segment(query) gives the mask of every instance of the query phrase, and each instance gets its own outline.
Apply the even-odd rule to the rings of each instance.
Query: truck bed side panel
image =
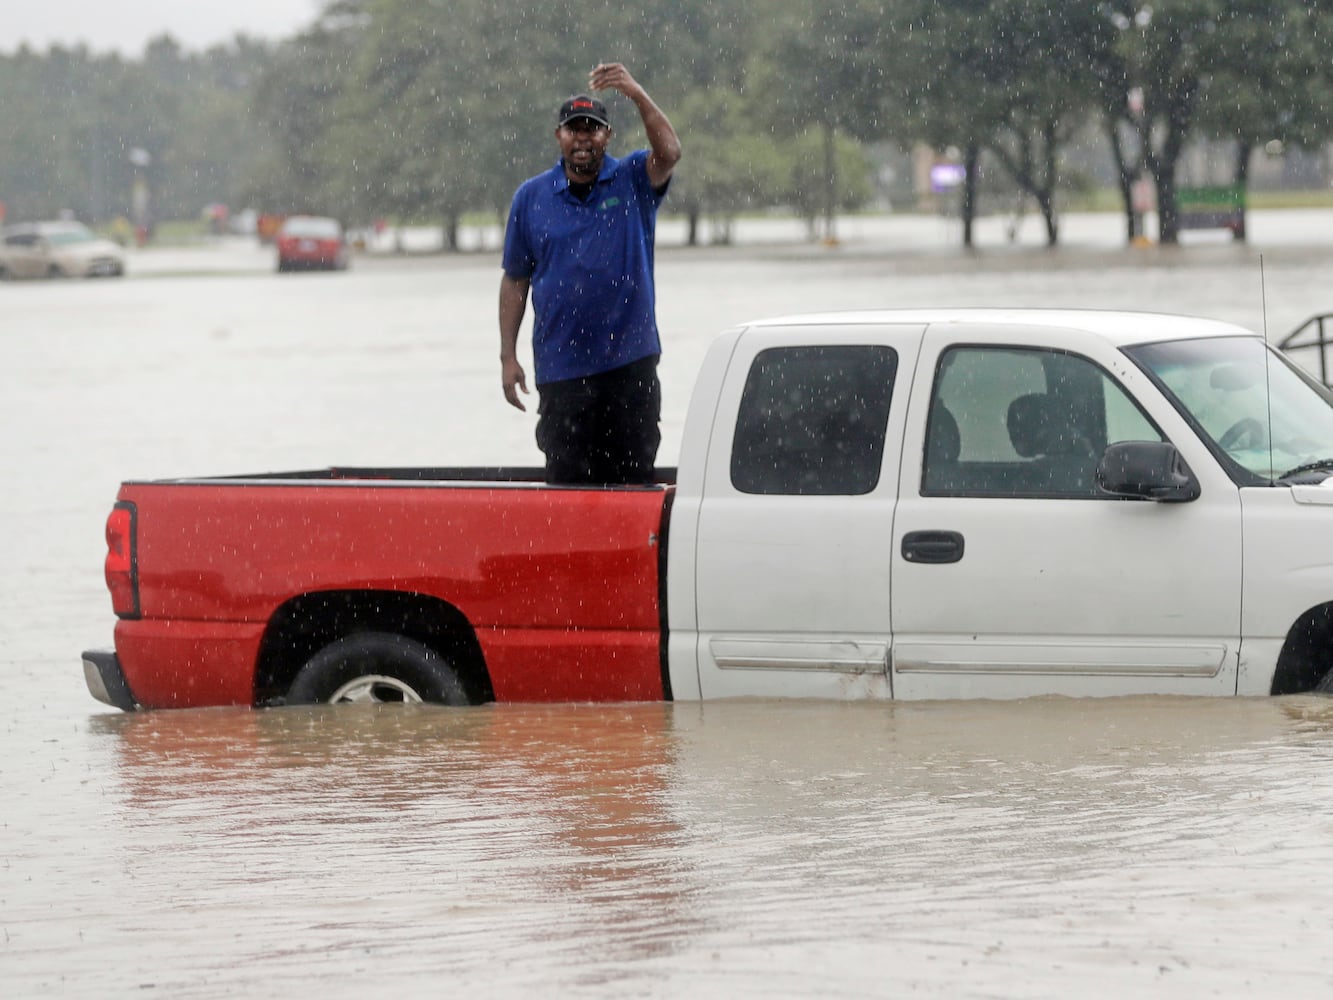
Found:
[[[661,636],[655,631],[640,630],[558,631],[519,628],[487,630],[478,635],[490,670],[497,700],[522,702],[573,701],[592,702],[662,700],[664,696],[661,663]]]
[[[393,591],[434,596],[458,609],[477,632],[498,699],[552,700],[662,697],[659,554],[666,489],[582,490],[431,484],[342,483],[323,485],[217,482],[208,484],[139,483],[124,486],[120,496],[138,506],[141,623],[127,623],[126,633],[146,630],[145,622],[167,620],[204,637],[188,652],[157,634],[155,658],[176,660],[147,668],[124,656],[127,677],[189,672],[195,680],[174,687],[210,686],[190,703],[232,701],[241,685],[253,685],[254,658],[247,643],[218,641],[209,653],[207,636],[228,631],[228,626],[264,626],[281,605],[299,595],[323,590]],[[248,656],[247,669],[215,664]]]
[[[264,626],[258,623],[224,623],[143,619],[118,621],[115,631],[115,645],[126,679],[138,703],[149,708],[183,708],[228,705],[250,705],[253,700],[253,674]]]

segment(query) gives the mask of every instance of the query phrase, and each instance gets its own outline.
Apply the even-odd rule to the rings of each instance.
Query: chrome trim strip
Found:
[[[709,643],[710,653],[717,667],[724,670],[794,670],[861,674],[884,673],[887,669],[889,646],[883,642],[783,640],[765,639],[712,639]]]
[[[1135,676],[1209,678],[1219,676],[1229,656],[1226,644],[1165,646],[1108,642],[1094,645],[1056,645],[1048,646],[994,643],[963,644],[953,643],[907,643],[894,646],[893,669],[894,673],[1052,675],[1087,676]]]

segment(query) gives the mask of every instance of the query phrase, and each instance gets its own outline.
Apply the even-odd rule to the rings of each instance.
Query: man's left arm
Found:
[[[650,151],[646,166],[648,178],[654,189],[660,189],[666,184],[682,154],[680,141],[668,118],[622,64],[599,64],[590,74],[590,86],[595,90],[612,89],[618,91],[634,103],[640,114],[649,143]]]

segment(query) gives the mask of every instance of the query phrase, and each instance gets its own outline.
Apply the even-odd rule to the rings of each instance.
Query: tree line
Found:
[[[277,44],[241,38],[201,53],[185,51],[169,37],[155,39],[138,60],[59,47],[0,56],[0,196],[11,219],[45,217],[64,209],[95,222],[130,214],[135,180],[148,183],[158,218],[195,218],[206,203],[336,215],[354,224],[380,217],[439,222],[452,246],[465,215],[502,215],[518,182],[553,161],[554,110],[599,61],[624,61],[670,115],[686,146],[669,205],[697,227],[705,219],[721,232],[737,213],[780,206],[799,213],[828,236],[836,213],[865,204],[874,194],[871,150],[918,145],[955,152],[966,172],[961,197],[964,240],[971,243],[980,177],[996,174],[1039,206],[1051,245],[1059,238],[1059,195],[1071,181],[1065,153],[1074,135],[1093,129],[1103,138],[1123,204],[1127,239],[1140,235],[1132,188],[1144,176],[1154,187],[1162,242],[1178,236],[1177,172],[1188,141],[1205,137],[1234,144],[1233,182],[1243,186],[1256,147],[1316,148],[1333,140],[1333,0],[1110,0],[1077,4],[1056,0],[664,0],[640,10],[607,0],[556,1],[519,11],[499,0],[332,0],[305,30]],[[609,101],[622,151],[641,139],[632,106],[615,96]]]

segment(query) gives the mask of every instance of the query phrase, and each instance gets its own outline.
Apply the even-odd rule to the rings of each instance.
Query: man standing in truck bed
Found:
[[[660,434],[660,386],[656,369],[661,347],[656,323],[653,269],[656,214],[681,153],[680,141],[666,116],[622,64],[598,65],[589,76],[591,90],[618,90],[638,108],[650,147],[617,159],[606,154],[612,131],[604,103],[586,95],[571,97],[560,106],[555,134],[562,158],[554,168],[523,183],[514,196],[506,229],[499,308],[503,390],[510,405],[525,410],[517,391],[527,392],[526,375],[515,352],[530,290],[534,309],[533,351],[539,397],[537,441],[546,458],[546,479],[552,483],[651,483]]]

